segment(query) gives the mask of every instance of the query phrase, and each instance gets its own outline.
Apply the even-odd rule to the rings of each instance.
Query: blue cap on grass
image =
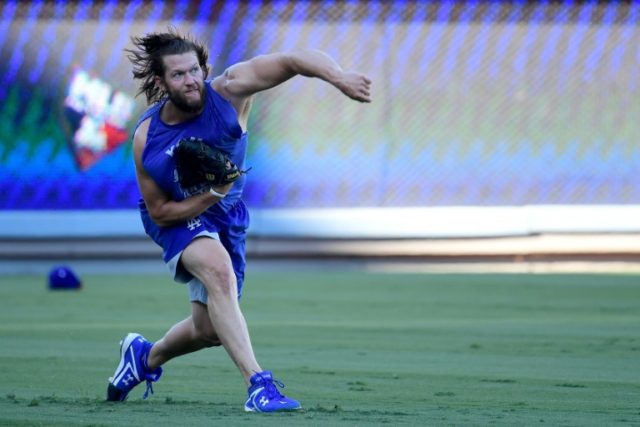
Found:
[[[51,271],[49,275],[49,289],[79,289],[82,285],[80,280],[70,267],[66,266],[55,266]]]

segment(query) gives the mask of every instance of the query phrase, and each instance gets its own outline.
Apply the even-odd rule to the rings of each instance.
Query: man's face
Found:
[[[204,104],[205,94],[204,86],[203,71],[199,64],[197,56],[195,52],[188,52],[183,54],[169,55],[163,57],[165,68],[165,73],[163,78],[159,82],[165,89],[169,99],[178,109],[188,113],[195,113],[201,111]]]

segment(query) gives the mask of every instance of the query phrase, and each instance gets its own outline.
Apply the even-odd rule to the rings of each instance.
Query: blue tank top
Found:
[[[147,139],[142,155],[142,163],[145,170],[162,190],[171,196],[173,200],[180,201],[190,196],[183,191],[177,180],[177,175],[173,153],[174,146],[183,138],[195,137],[201,138],[208,144],[225,152],[237,166],[244,170],[245,166],[248,134],[244,132],[238,122],[235,108],[212,88],[210,81],[205,81],[205,103],[203,112],[194,118],[182,123],[174,125],[169,125],[163,122],[160,117],[161,108],[166,104],[166,99],[153,105],[146,111],[138,122],[136,128],[146,119],[151,118]],[[208,209],[213,212],[219,211],[226,212],[241,198],[245,182],[247,176],[243,175],[235,182],[225,198]],[[144,203],[141,199],[140,205],[144,208]]]

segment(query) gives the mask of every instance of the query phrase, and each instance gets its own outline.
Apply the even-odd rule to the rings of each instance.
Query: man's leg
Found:
[[[125,401],[131,390],[143,381],[147,381],[147,390],[144,397],[153,392],[151,383],[157,381],[162,374],[161,365],[175,357],[220,344],[209,318],[206,306],[195,301],[192,305],[192,316],[174,325],[165,335],[162,339],[155,343],[149,342],[140,335],[135,333],[129,333],[121,342],[121,357],[120,362],[114,374],[109,380],[107,391],[107,401]]]
[[[200,238],[194,240],[183,252],[181,259],[182,264],[186,269],[203,283],[208,293],[208,300],[207,309],[210,321],[214,328],[217,336],[227,352],[240,371],[247,385],[251,384],[250,379],[252,375],[262,371],[255,358],[245,320],[238,304],[236,279],[228,253],[219,241],[207,238]]]
[[[273,378],[271,371],[263,371],[256,361],[245,320],[238,303],[238,292],[236,278],[228,252],[219,241],[206,238],[201,238],[193,241],[183,252],[181,262],[186,269],[203,283],[208,293],[207,304],[208,313],[218,338],[242,374],[248,387],[248,395],[243,408],[248,412],[271,412],[301,409],[300,402],[282,395],[276,387],[284,385]]]
[[[179,356],[197,351],[201,349],[220,345],[220,341],[216,335],[215,330],[211,324],[206,305],[198,302],[192,302],[192,315],[176,324],[159,340],[154,344],[149,354],[147,364],[150,369],[154,369],[162,365],[172,359]]]

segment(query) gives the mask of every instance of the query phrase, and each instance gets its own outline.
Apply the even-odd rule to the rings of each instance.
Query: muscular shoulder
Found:
[[[220,95],[225,99],[230,102],[236,111],[238,121],[244,131],[246,128],[248,116],[252,106],[253,97],[250,95],[245,95],[237,90],[237,78],[232,66],[222,74],[211,81],[211,87]]]
[[[226,99],[232,101],[238,98],[242,98],[239,94],[237,88],[238,83],[239,83],[237,70],[235,70],[235,66],[232,66],[224,71],[222,74],[214,78],[211,82],[211,87],[219,94]]]

